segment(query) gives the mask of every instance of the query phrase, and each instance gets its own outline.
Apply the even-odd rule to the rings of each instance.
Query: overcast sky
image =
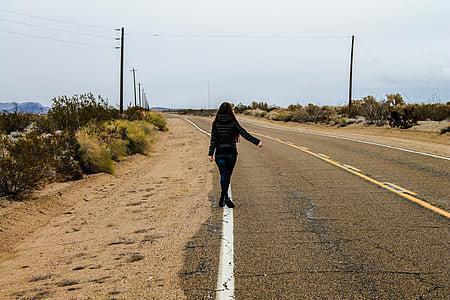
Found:
[[[118,102],[119,88],[119,51],[114,49],[116,33],[113,28],[124,26],[126,30],[125,100],[129,103],[133,98],[133,85],[130,67],[138,68],[137,79],[142,82],[152,106],[181,107],[208,107],[208,80],[211,87],[211,105],[215,106],[224,100],[247,103],[256,100],[278,105],[297,103],[341,104],[347,102],[351,34],[356,35],[354,81],[354,99],[370,94],[382,98],[386,93],[400,92],[413,101],[450,101],[450,0],[204,0],[137,0],[129,1],[107,0],[1,0],[0,5],[0,60],[0,101],[37,101],[50,106],[52,97],[90,92],[104,96],[114,105]],[[13,34],[11,32],[84,43],[104,45],[109,48],[66,43]],[[55,22],[2,11],[7,10],[24,14],[102,27],[88,27]],[[34,27],[16,22],[94,35],[94,37]],[[189,35],[206,35],[209,37],[194,37]],[[280,38],[293,35],[302,37]]]

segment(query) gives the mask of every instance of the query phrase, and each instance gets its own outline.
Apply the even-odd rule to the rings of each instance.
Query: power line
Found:
[[[48,40],[61,42],[66,43],[82,45],[87,46],[91,46],[107,48],[113,48],[115,47],[105,45],[88,43],[82,42],[72,41],[60,39],[53,38],[36,35],[29,34],[6,30],[0,29],[0,32],[4,32],[6,33],[18,35],[23,36],[36,38]]]
[[[1,22],[2,21],[19,24],[44,29],[50,30],[67,33],[79,35],[94,37],[111,39],[111,37],[110,36],[106,36],[91,34],[78,32],[66,30],[59,29],[43,26],[33,24],[29,23],[11,20],[8,19],[0,18]]]
[[[377,60],[373,54],[365,47],[364,46],[367,56],[380,70],[389,81],[393,84],[397,86],[401,85],[389,75],[385,70],[381,63]],[[402,88],[401,91],[405,97],[406,97],[409,102],[413,102]]]
[[[104,27],[105,26],[92,25],[80,23],[73,22],[56,19],[26,14],[9,10],[4,9],[0,9],[1,12],[4,12],[12,14],[24,16],[32,18],[38,19],[55,22],[72,25],[87,27],[94,28],[110,30],[114,30],[114,28]]]
[[[158,38],[156,37],[172,38],[218,38],[231,39],[235,38],[240,39],[257,39],[261,38],[280,39],[332,39],[351,38],[351,36],[326,35],[226,35],[204,34],[174,34],[142,33],[128,33],[128,36],[132,36],[139,37],[137,36],[147,37],[151,37]]]

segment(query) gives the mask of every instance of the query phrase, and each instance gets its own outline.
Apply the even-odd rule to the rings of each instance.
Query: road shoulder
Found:
[[[149,298],[186,298],[178,276],[183,270],[186,245],[212,216],[208,195],[212,182],[211,165],[206,163],[203,155],[209,141],[200,137],[189,124],[179,119],[169,119],[170,132],[162,135],[154,152],[149,156],[136,156],[119,165],[116,176],[98,175],[57,189],[35,202],[26,202],[10,205],[0,211],[16,209],[22,212],[9,218],[10,226],[18,228],[16,236],[25,235],[25,239],[9,239],[9,247],[2,248],[2,260],[0,264],[0,298],[34,297],[71,298],[82,299],[92,297]],[[27,222],[36,218],[41,221]]]

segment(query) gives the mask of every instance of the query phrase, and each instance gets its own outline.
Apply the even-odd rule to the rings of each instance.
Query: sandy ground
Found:
[[[239,120],[245,120],[265,125],[276,126],[280,126],[286,128],[294,128],[312,132],[324,133],[329,134],[374,142],[426,152],[450,157],[450,134],[441,134],[436,131],[413,129],[404,130],[385,127],[350,126],[339,128],[333,126],[329,126],[316,124],[302,124],[291,122],[287,122],[273,121],[265,119],[248,116],[238,115]],[[427,126],[423,124],[421,126]]]
[[[211,215],[210,204],[207,199],[211,185],[213,165],[206,163],[205,156],[208,140],[184,121],[179,119],[169,119],[170,132],[161,134],[153,154],[149,156],[134,156],[119,164],[116,176],[103,174],[89,177],[81,181],[50,186],[38,193],[35,199],[19,203],[4,203],[0,211],[0,299],[33,299],[46,298],[69,299],[115,298],[124,299],[181,299],[185,298],[179,282],[179,275],[183,266],[183,251],[186,244]]]

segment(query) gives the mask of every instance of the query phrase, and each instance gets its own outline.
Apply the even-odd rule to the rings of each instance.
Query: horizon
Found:
[[[305,102],[301,103],[297,102],[288,104],[283,106],[270,103],[266,101],[259,101],[255,100],[247,103],[232,101],[227,101],[227,100],[220,102],[229,102],[235,105],[242,104],[246,106],[251,106],[252,102],[264,102],[268,103],[270,107],[285,109],[290,105],[294,105],[299,104],[303,106],[310,104],[321,106],[327,106],[338,107],[347,106],[349,103],[338,104],[340,103],[330,104],[323,104],[311,102]],[[207,110],[211,109],[213,110],[217,109],[220,104],[215,107],[209,107],[211,108],[203,107],[171,107],[162,105],[150,105],[150,109],[156,108],[160,108],[172,110],[192,109],[195,110]],[[37,101],[22,101],[24,102],[16,101],[1,101],[0,99],[0,104],[15,104],[36,103],[40,104],[43,108],[47,108],[51,109],[52,104],[46,105],[41,102]],[[450,100],[446,101],[411,102],[404,99],[406,104],[449,104]],[[111,106],[118,109],[119,105],[116,103],[112,105],[108,100],[108,102]],[[124,108],[127,109],[134,106],[129,104],[125,105]],[[377,101],[385,100],[385,98],[380,99],[376,98]],[[353,99],[353,101],[363,100],[362,99]],[[366,96],[372,96],[371,94]]]

